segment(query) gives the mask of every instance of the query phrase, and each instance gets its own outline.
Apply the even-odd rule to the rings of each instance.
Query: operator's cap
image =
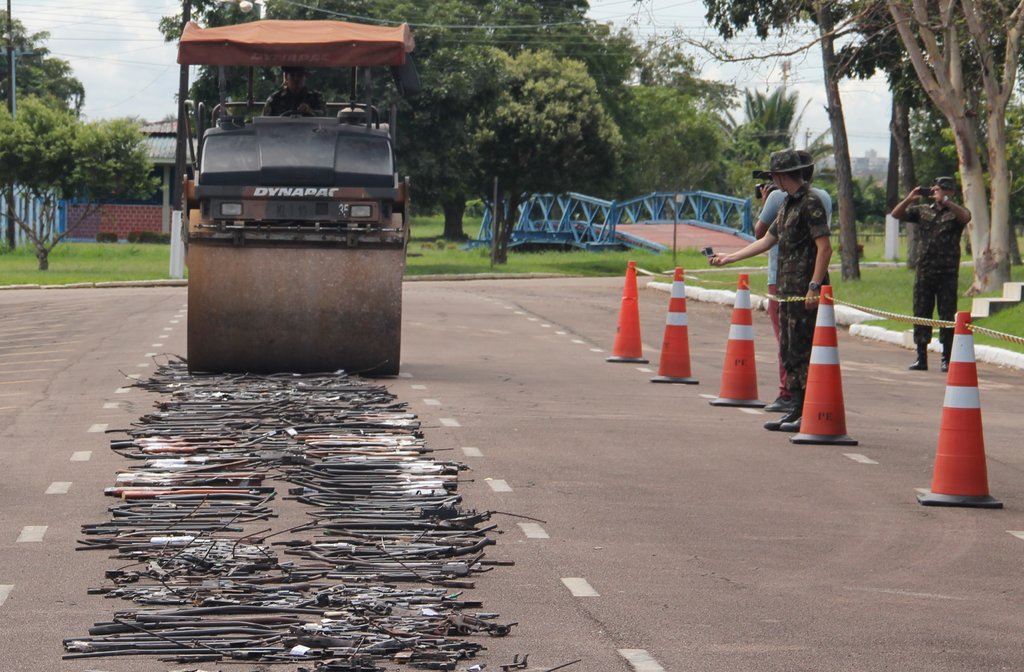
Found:
[[[934,182],[936,186],[944,190],[951,191],[955,191],[956,187],[956,183],[953,177],[943,176],[941,177],[937,177]]]

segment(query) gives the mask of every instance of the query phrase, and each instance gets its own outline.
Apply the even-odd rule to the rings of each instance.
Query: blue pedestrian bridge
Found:
[[[751,200],[702,191],[656,192],[625,200],[607,200],[572,192],[561,194],[533,194],[519,206],[509,247],[528,245],[562,245],[591,250],[632,248],[661,252],[669,249],[665,245],[644,239],[633,226],[629,226],[633,233],[617,230],[622,225],[675,224],[694,226],[738,236],[746,240],[754,240]],[[487,205],[477,238],[470,242],[471,246],[491,245],[493,213]]]

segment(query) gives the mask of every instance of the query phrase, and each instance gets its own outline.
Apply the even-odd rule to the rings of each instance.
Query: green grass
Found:
[[[113,281],[165,279],[169,277],[169,245],[155,244],[83,243],[60,243],[49,255],[49,271],[39,271],[37,259],[32,248],[25,246],[0,254],[0,285],[32,284],[37,285],[56,285]]]
[[[439,217],[422,217],[413,221],[407,266],[407,275],[498,273],[502,274],[553,273],[575,276],[615,276],[623,274],[627,260],[635,260],[640,268],[656,273],[672,271],[672,255],[635,251],[596,252],[568,251],[511,252],[508,264],[492,268],[489,262],[489,250],[485,248],[466,250],[463,244],[442,240],[443,220]],[[37,261],[30,247],[0,254],[0,285],[36,284],[55,285],[109,281],[167,279],[169,266],[169,246],[157,244],[62,243],[50,255],[50,271],[37,271]],[[844,282],[837,271],[831,275],[837,300],[906,315],[911,315],[913,272],[905,268],[874,268],[862,266],[860,281]],[[691,285],[728,289],[735,289],[738,272],[733,268],[711,270],[697,250],[682,250],[677,253],[677,263],[687,270],[688,281]],[[1009,334],[1024,335],[1024,306],[1017,306],[980,321],[978,325]],[[743,266],[754,267],[749,272],[752,290],[757,294],[766,292],[766,256],[742,261]],[[864,243],[864,261],[879,261],[883,253],[883,237],[873,234]],[[958,310],[970,310],[971,299],[962,295],[971,282],[971,270],[961,269]],[[1024,352],[1023,346],[977,334],[974,341]],[[899,331],[911,328],[908,324],[896,321],[877,321],[872,324]],[[467,232],[476,233],[473,225],[467,225]],[[838,263],[838,251],[832,259]]]

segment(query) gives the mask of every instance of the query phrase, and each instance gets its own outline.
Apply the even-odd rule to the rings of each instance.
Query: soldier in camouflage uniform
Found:
[[[915,316],[930,319],[936,305],[939,319],[949,321],[955,319],[961,249],[960,241],[964,228],[971,218],[970,211],[950,200],[955,191],[955,181],[950,177],[938,177],[932,187],[916,187],[892,212],[892,217],[917,224],[918,259],[913,294],[913,311]],[[909,368],[913,370],[927,370],[927,347],[932,337],[932,328],[925,325],[914,325],[914,341],[917,348],[917,359]],[[941,369],[947,372],[953,339],[953,328],[941,328],[940,339],[943,349]],[[928,204],[910,205],[916,198],[929,198],[932,202]]]
[[[778,421],[765,423],[765,428],[774,431],[799,431],[819,296],[821,286],[828,283],[827,271],[832,252],[826,210],[820,199],[810,191],[802,173],[809,165],[795,150],[788,149],[771,154],[769,171],[773,182],[788,195],[781,209],[765,236],[732,254],[711,256],[711,265],[721,266],[765,252],[778,242],[778,291],[784,297],[804,297],[802,302],[786,302],[780,305],[780,348],[786,373],[786,384],[794,403],[794,409]]]
[[[286,113],[294,113],[309,116],[323,116],[325,109],[323,96],[318,92],[306,89],[306,73],[304,67],[283,67],[284,84],[267,99],[263,112],[263,116],[279,116]]]

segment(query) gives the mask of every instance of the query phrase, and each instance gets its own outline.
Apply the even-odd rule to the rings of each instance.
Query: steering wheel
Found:
[[[301,111],[297,109],[290,109],[279,114],[278,116],[283,117],[288,117],[292,118],[301,117],[308,117],[315,116],[312,111]]]

